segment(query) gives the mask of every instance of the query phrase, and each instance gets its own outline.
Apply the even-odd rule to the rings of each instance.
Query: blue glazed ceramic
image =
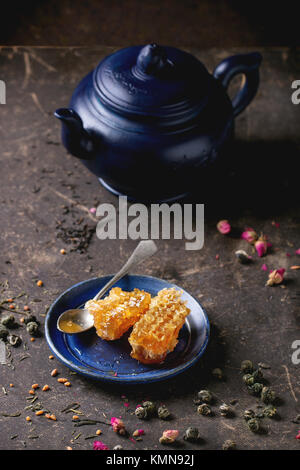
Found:
[[[62,121],[62,140],[68,151],[79,158],[100,180],[105,187],[114,193],[126,195],[132,199],[152,202],[177,198],[189,192],[198,184],[204,169],[216,162],[223,152],[233,133],[234,117],[241,113],[254,97],[258,89],[261,55],[257,53],[232,56],[222,61],[211,75],[200,61],[190,54],[172,47],[161,47],[155,44],[130,47],[118,51],[107,57],[79,83],[72,96],[69,108],[56,109],[55,116]],[[226,92],[229,83],[236,74],[243,74],[245,78],[243,86],[231,102]]]
[[[152,382],[167,379],[184,371],[196,362],[204,352],[208,342],[209,334],[209,323],[205,312],[201,306],[190,294],[183,290],[182,297],[186,302],[191,311],[179,335],[179,341],[174,351],[168,355],[164,363],[160,365],[148,365],[142,364],[130,357],[131,348],[128,339],[130,331],[117,341],[105,341],[97,336],[94,328],[84,333],[69,335],[60,332],[56,326],[58,316],[65,310],[83,305],[87,300],[91,298],[107,283],[111,276],[106,277],[95,278],[76,284],[64,292],[51,306],[46,317],[45,326],[46,339],[50,348],[57,358],[68,367],[77,372],[91,378],[122,384],[135,384]],[[115,285],[129,291],[135,288],[143,289],[154,295],[163,288],[178,287],[163,280],[148,276],[128,275]]]

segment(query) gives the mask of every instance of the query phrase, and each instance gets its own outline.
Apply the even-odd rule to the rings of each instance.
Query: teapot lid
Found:
[[[187,117],[202,105],[209,92],[210,75],[202,63],[190,54],[173,47],[162,47],[155,44],[150,44],[145,46],[135,46],[122,49],[105,58],[94,71],[93,79],[95,88],[102,103],[120,114],[161,117]]]

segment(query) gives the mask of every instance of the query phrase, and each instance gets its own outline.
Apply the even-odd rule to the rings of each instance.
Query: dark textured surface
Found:
[[[24,2],[17,2],[13,0],[5,4],[5,14],[0,15],[0,44],[46,45],[63,46],[108,44],[116,46],[142,44],[155,41],[166,45],[204,48],[217,47],[221,48],[239,46],[299,46],[298,19],[293,2],[275,2],[270,6],[269,2],[254,0],[250,2],[242,2],[235,0],[216,0],[212,2],[208,0],[88,0],[28,0]]]
[[[291,422],[300,411],[299,366],[291,363],[292,341],[300,339],[299,271],[288,270],[289,266],[299,264],[299,258],[292,253],[300,247],[299,232],[299,109],[290,102],[291,81],[300,77],[295,56],[286,49],[261,50],[264,57],[261,73],[261,87],[255,101],[237,120],[237,141],[233,154],[234,170],[215,176],[207,187],[201,187],[197,202],[205,203],[206,218],[204,248],[197,252],[185,251],[183,241],[158,241],[159,253],[139,268],[138,272],[172,280],[186,289],[200,301],[206,309],[212,325],[212,335],[207,351],[200,363],[185,374],[165,383],[130,388],[104,385],[73,375],[55,360],[48,360],[50,352],[43,336],[30,343],[28,334],[20,327],[24,345],[11,351],[14,367],[0,365],[0,385],[6,392],[0,389],[0,449],[24,449],[24,441],[28,449],[63,449],[69,444],[75,449],[91,449],[93,439],[84,439],[100,428],[104,432],[100,439],[111,448],[120,442],[125,449],[163,448],[157,441],[164,429],[180,429],[179,448],[220,449],[225,439],[234,439],[239,449],[299,449],[299,442],[294,439],[300,425]],[[46,309],[59,293],[71,285],[87,278],[116,271],[137,243],[129,240],[100,241],[94,236],[86,253],[70,252],[70,246],[57,237],[59,220],[67,227],[86,224],[95,227],[97,219],[87,210],[101,202],[117,202],[77,160],[67,154],[60,143],[59,124],[52,115],[55,108],[67,104],[71,93],[80,78],[96,65],[100,58],[110,52],[112,48],[21,48],[2,48],[0,56],[0,73],[7,85],[7,105],[0,105],[1,177],[1,242],[0,263],[2,300],[25,291],[29,298],[21,297],[15,301],[19,311],[27,303],[43,324]],[[247,393],[241,379],[240,361],[247,358],[271,365],[264,375],[280,397],[279,420],[264,420],[264,433],[256,435],[248,431],[240,414],[245,408],[256,407],[256,399]],[[256,257],[249,266],[239,265],[234,258],[234,250],[251,248],[237,236],[222,237],[214,227],[220,218],[229,218],[237,231],[248,225],[266,233],[273,244],[273,249],[263,260]],[[134,443],[118,436],[105,424],[75,428],[70,414],[60,413],[71,402],[79,402],[86,417],[103,419],[103,412],[108,417],[122,415],[130,433],[137,428],[145,428],[143,441]],[[136,405],[148,397],[167,404],[173,416],[170,423],[155,419],[141,423],[132,413]],[[48,392],[37,391],[39,402],[57,416],[56,423],[26,410],[28,391],[34,382],[52,387]],[[193,399],[197,391],[207,387],[216,395],[215,417],[208,418],[197,415]],[[270,268],[287,267],[286,281],[283,287],[265,288],[267,274],[260,268],[264,262]],[[222,58],[237,50],[211,50],[201,54],[193,50],[211,70]],[[184,430],[191,425],[199,427],[203,440],[200,445],[189,444],[182,440]],[[237,398],[232,419],[219,417],[218,405]],[[49,375],[55,367],[72,382],[72,387],[66,388]],[[221,367],[226,377],[224,383],[212,379],[212,367]],[[44,288],[36,287],[36,279],[44,280]],[[20,411],[18,418],[2,416]],[[125,408],[123,394],[128,398],[129,408]],[[26,415],[32,416],[32,425],[25,421]],[[81,436],[70,444],[71,439],[80,432]],[[273,220],[280,223],[279,229],[272,225]],[[59,254],[62,247],[68,251],[66,255]]]

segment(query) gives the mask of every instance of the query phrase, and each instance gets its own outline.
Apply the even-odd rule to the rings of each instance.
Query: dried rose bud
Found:
[[[254,245],[259,257],[261,257],[266,254],[268,246],[268,244],[266,236],[262,235],[261,235]]]
[[[279,228],[280,227],[280,223],[276,222],[277,221],[272,221],[272,226],[276,226],[274,227]]]
[[[261,267],[261,268],[263,271],[267,271],[268,269],[267,265],[265,264],[264,263]]]
[[[138,437],[144,435],[145,433],[143,429],[138,429],[134,431],[132,435],[134,436],[132,437]]]
[[[258,239],[258,235],[257,234],[254,230],[255,229],[250,228],[246,228],[244,232],[241,234],[241,238],[251,244],[252,244]]]
[[[109,450],[109,449],[103,442],[99,441],[94,441],[93,446],[93,450]]]
[[[300,255],[300,248],[296,250],[295,253],[295,254]]]
[[[266,284],[267,286],[271,286],[279,284],[281,284],[284,278],[285,269],[284,268],[280,268],[282,269],[274,270],[269,274],[269,278]]]
[[[296,437],[296,439],[300,440],[300,429]]]
[[[179,431],[177,430],[165,430],[159,440],[160,443],[163,444],[170,444],[174,442],[178,436],[179,435]]]
[[[230,233],[231,229],[231,226],[228,220],[222,220],[218,222],[217,227],[218,231],[222,234],[224,235]]]
[[[112,417],[111,420],[111,424],[114,432],[119,433],[117,434],[123,435],[126,433],[125,426],[122,420],[118,418],[114,417]]]

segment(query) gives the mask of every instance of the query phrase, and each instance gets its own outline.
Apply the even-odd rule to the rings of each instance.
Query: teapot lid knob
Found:
[[[151,43],[151,44],[144,46],[141,50],[137,58],[137,68],[142,72],[148,75],[154,75],[158,73],[167,67],[174,64],[167,58],[165,49],[155,43]]]

